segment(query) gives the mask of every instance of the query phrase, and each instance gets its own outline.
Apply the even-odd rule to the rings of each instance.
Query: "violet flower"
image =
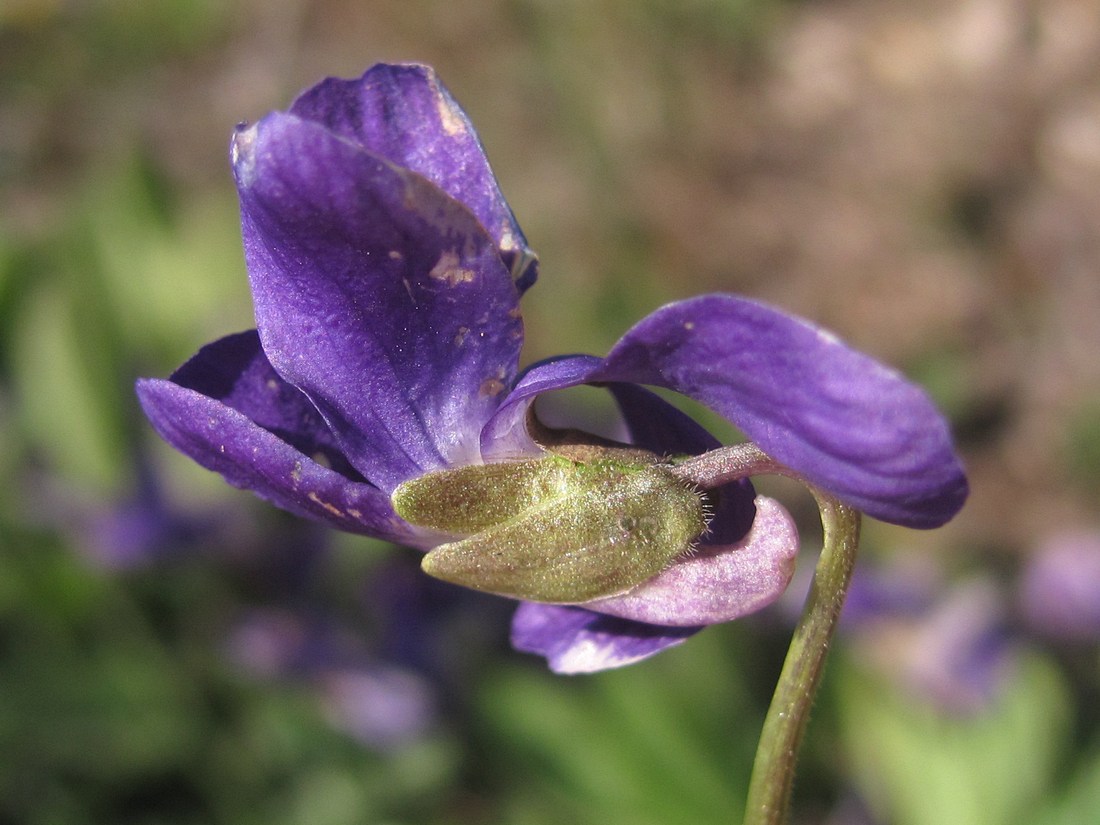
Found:
[[[287,610],[261,609],[249,612],[240,620],[229,636],[227,649],[230,659],[251,674],[262,678],[287,680],[310,686],[317,691],[328,718],[333,725],[372,749],[382,751],[390,750],[424,737],[437,721],[439,701],[435,687],[427,676],[398,662],[393,662],[363,650],[357,639],[348,637],[338,625],[324,618],[309,618]]]
[[[1048,638],[1071,642],[1094,642],[1100,639],[1100,531],[1080,529],[1052,534],[1044,539],[1029,560],[1023,572],[1018,601],[1027,626]]]
[[[729,295],[711,294],[662,307],[628,331],[605,357],[565,355],[518,370],[523,334],[519,298],[535,282],[537,262],[498,187],[470,121],[428,67],[417,65],[377,65],[358,80],[328,79],[302,94],[289,109],[237,129],[231,156],[240,196],[244,244],[258,328],[209,344],[167,380],[141,380],[137,388],[146,413],[163,438],[199,463],[286,510],[339,528],[426,550],[455,537],[413,526],[395,515],[389,495],[404,481],[449,468],[545,455],[532,428],[532,405],[539,394],[583,384],[602,386],[614,395],[634,445],[660,456],[704,453],[720,445],[704,429],[641,384],[681,392],[728,418],[771,457],[844,502],[877,518],[914,527],[936,527],[955,515],[968,491],[944,421],[922,391],[824,331],[767,306]],[[592,671],[636,661],[682,640],[704,626],[740,617],[774,600],[789,583],[798,538],[787,512],[743,481],[723,487],[701,546],[631,592],[579,606],[522,602],[513,623],[513,644],[544,656],[560,672]]]
[[[927,564],[914,565],[902,559],[883,567],[861,566],[855,572],[841,618],[841,627],[858,658],[887,676],[900,690],[945,714],[958,716],[975,715],[989,708],[1001,694],[1014,672],[1020,644],[1003,594],[990,578],[975,577],[948,585],[941,581],[941,572]]]

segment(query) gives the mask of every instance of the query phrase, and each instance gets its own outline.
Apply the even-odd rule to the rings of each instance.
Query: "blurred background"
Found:
[[[165,376],[206,341],[253,325],[226,149],[233,125],[258,118],[326,75],[356,76],[377,60],[431,62],[474,120],[512,207],[542,261],[542,281],[526,296],[527,363],[559,352],[604,352],[630,324],[663,303],[707,291],[743,292],[815,320],[925,385],[951,418],[971,477],[973,499],[947,528],[925,534],[867,522],[863,557],[808,738],[796,790],[796,822],[832,825],[1072,825],[1094,821],[1100,798],[1100,9],[1092,0],[467,0],[234,0],[0,0],[0,825],[331,823],[695,825],[739,820],[757,734],[820,539],[811,502],[796,488],[762,482],[800,517],[807,550],[788,600],[747,621],[710,629],[649,662],[594,677],[562,678],[506,646],[510,604],[435,584],[418,573],[416,554],[303,524],[226,485],[161,444],[141,417],[131,387],[136,376]],[[594,392],[574,399],[593,419],[603,413]]]

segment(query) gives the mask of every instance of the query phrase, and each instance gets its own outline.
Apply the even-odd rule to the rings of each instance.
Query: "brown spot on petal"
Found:
[[[318,495],[314,492],[309,492],[307,498],[320,506],[333,515],[339,518],[345,517],[345,513],[335,506],[320,499]]]
[[[479,395],[483,397],[494,397],[498,395],[505,389],[505,385],[499,377],[491,377],[482,382],[479,388]]]
[[[458,284],[472,282],[475,278],[475,274],[472,270],[460,267],[460,259],[457,253],[451,249],[443,253],[435,265],[429,273],[429,277],[435,280],[444,282],[451,287]]]
[[[436,106],[442,128],[451,137],[464,133],[467,129],[463,119],[450,104],[447,97],[438,86],[437,79],[432,74],[431,85],[436,101]]]
[[[458,347],[462,345],[471,330],[468,327],[460,326],[453,340],[454,345]]]

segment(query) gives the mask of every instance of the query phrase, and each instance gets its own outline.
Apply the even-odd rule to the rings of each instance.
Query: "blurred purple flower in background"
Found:
[[[1076,642],[1100,642],[1100,531],[1081,530],[1056,534],[1047,538],[1035,551],[1023,572],[1019,591],[1020,607],[1024,620],[1031,629],[1048,638]]]
[[[328,79],[304,93],[291,107],[238,130],[231,147],[258,330],[221,339],[204,348],[168,380],[142,380],[137,388],[147,416],[166,440],[204,466],[289,511],[346,530],[426,550],[459,537],[414,526],[395,515],[389,495],[403,482],[443,469],[546,455],[531,422],[537,395],[587,383],[607,388],[620,408],[632,445],[661,457],[702,453],[720,446],[711,434],[641,384],[677,391],[724,415],[773,458],[850,505],[886,521],[921,528],[940,526],[959,510],[968,490],[944,420],[921,390],[829,334],[781,311],[729,295],[708,295],[665,306],[631,328],[605,357],[566,355],[518,371],[523,332],[518,301],[536,279],[536,260],[497,185],[472,125],[429,68],[416,65],[378,65],[356,80]],[[783,593],[792,572],[798,537],[787,512],[742,481],[722,488],[702,546],[633,591],[577,606],[523,602],[513,622],[514,645],[544,655],[559,672],[590,671],[631,663],[679,642],[702,627],[754,612]]]
[[[358,639],[334,622],[306,617],[285,609],[258,609],[243,616],[230,635],[227,647],[229,658],[255,676],[298,683],[316,690],[330,723],[373,749],[386,750],[420,738],[428,732],[438,717],[439,699],[436,685],[424,675],[412,669],[370,654]]]
[[[240,520],[223,509],[183,507],[166,497],[162,482],[143,454],[134,459],[137,478],[133,489],[113,500],[71,501],[71,494],[53,493],[65,497],[63,511],[71,513],[69,527],[74,545],[95,565],[114,570],[127,570],[189,554],[199,547],[227,543],[232,535],[248,531],[238,529]]]
[[[312,573],[283,579],[282,585],[261,604],[245,609],[236,619],[225,644],[228,658],[252,676],[304,687],[316,693],[330,723],[374,750],[390,750],[430,735],[445,712],[449,719],[463,706],[468,674],[477,668],[479,659],[499,645],[499,620],[505,615],[492,608],[499,600],[426,577],[405,558],[392,558],[371,566],[369,577],[363,581],[351,610],[340,611],[325,603],[317,583],[328,572],[322,564]]]
[[[881,672],[903,692],[951,715],[979,713],[996,700],[1012,672],[1020,640],[1003,594],[991,578],[973,578],[951,583],[943,581],[943,572],[926,559],[910,558],[878,566],[865,564],[856,569],[841,620],[841,628],[857,657]]]

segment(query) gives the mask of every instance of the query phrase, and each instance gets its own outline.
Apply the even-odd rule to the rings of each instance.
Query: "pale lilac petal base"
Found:
[[[550,670],[562,674],[590,673],[625,666],[649,657],[663,650],[681,643],[703,628],[699,627],[686,628],[662,627],[595,613],[583,608],[523,602],[513,617],[511,640],[514,649],[546,657]]]
[[[486,462],[516,459],[540,453],[541,449],[530,436],[527,427],[527,415],[538,394],[573,387],[584,383],[588,375],[601,364],[601,359],[588,355],[571,355],[547,360],[531,366],[517,380],[512,390],[485,424],[480,436],[480,449]]]
[[[788,512],[775,500],[761,496],[756,499],[757,516],[750,531],[739,543],[724,547],[705,547],[695,555],[677,562],[656,577],[623,595],[584,603],[585,608],[613,616],[652,624],[687,627],[725,622],[750,614],[773,602],[784,592],[792,577],[799,545],[797,528]]]

